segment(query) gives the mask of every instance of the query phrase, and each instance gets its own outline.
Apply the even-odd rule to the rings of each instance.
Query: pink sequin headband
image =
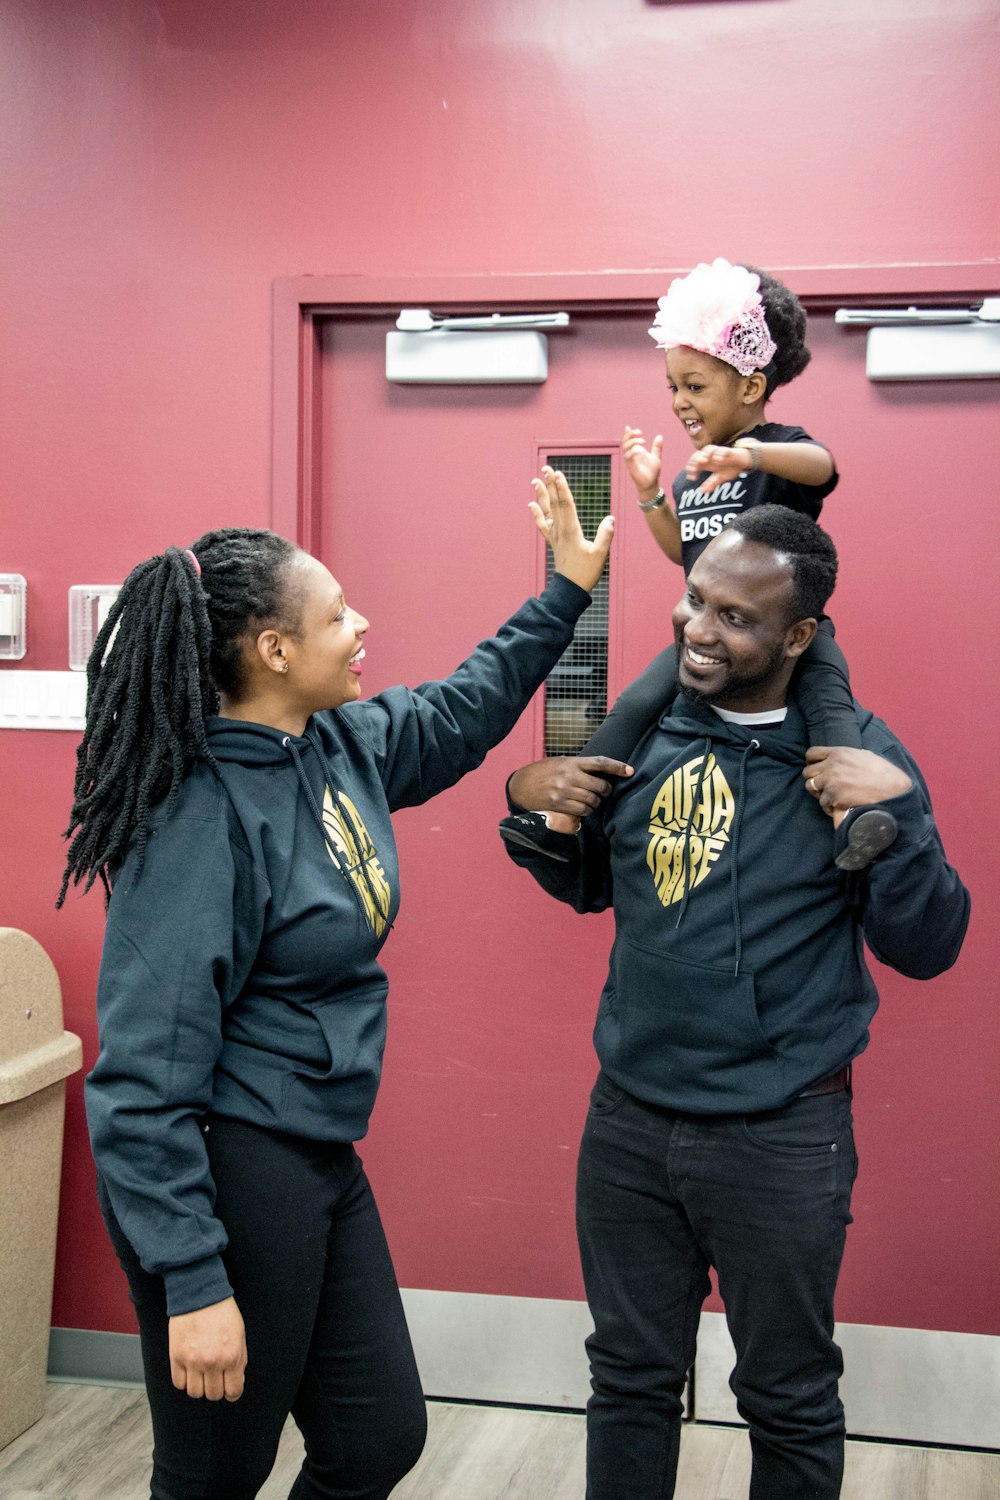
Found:
[[[672,282],[666,296],[659,299],[657,317],[649,333],[659,347],[668,350],[682,345],[710,355],[732,365],[742,376],[764,370],[774,357],[776,346],[768,329],[759,292],[759,277],[742,266],[733,265],[723,258],[716,258],[711,265],[701,263],[689,274]]]

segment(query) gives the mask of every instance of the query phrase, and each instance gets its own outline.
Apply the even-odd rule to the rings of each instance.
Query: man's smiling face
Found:
[[[758,712],[785,705],[788,682],[798,659],[814,634],[813,622],[795,621],[795,588],[791,565],[780,552],[727,530],[711,542],[692,567],[686,590],[673,613],[680,686],[687,696],[739,712]]]

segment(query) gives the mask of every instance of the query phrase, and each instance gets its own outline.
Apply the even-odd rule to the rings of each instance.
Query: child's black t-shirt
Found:
[[[780,504],[817,520],[823,500],[837,485],[839,476],[835,470],[823,485],[805,485],[761,471],[749,469],[733,481],[724,482],[706,495],[699,486],[709,473],[705,470],[692,482],[683,471],[673,481],[672,492],[681,532],[683,569],[686,575],[705,546],[733,519],[745,510],[768,503]],[[763,423],[744,435],[765,444],[775,443],[816,442],[802,427]]]

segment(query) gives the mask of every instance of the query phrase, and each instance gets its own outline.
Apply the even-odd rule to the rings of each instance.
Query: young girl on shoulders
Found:
[[[839,478],[832,454],[802,428],[766,421],[766,404],[776,389],[804,371],[812,356],[805,343],[806,314],[799,300],[783,283],[761,271],[719,258],[672,282],[649,333],[665,355],[672,410],[696,449],[672,483],[672,505],[661,484],[663,436],[659,433],[647,449],[641,428],[625,427],[623,454],[650,532],[667,556],[688,571],[709,542],[739,513],[762,504],[781,504],[817,520],[825,497],[836,487]],[[793,680],[794,696],[806,720],[810,745],[861,745],[846,660],[835,642],[832,623],[825,617]],[[639,739],[669,707],[678,691],[676,649],[670,645],[622,695],[580,754],[628,760]],[[838,864],[861,869],[896,836],[891,819],[868,817]]]
[[[622,450],[648,525],[660,548],[687,573],[704,547],[736,515],[758,504],[779,503],[818,519],[824,498],[835,488],[839,478],[831,453],[800,427],[766,422],[766,404],[775,390],[803,372],[812,357],[805,343],[806,315],[798,299],[780,282],[766,274],[719,259],[675,280],[661,301],[650,335],[664,352],[673,411],[696,449],[673,483],[673,507],[660,486],[662,434],[646,450],[641,429],[626,427]]]

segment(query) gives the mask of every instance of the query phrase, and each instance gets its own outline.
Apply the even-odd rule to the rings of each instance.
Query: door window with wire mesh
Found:
[[[545,683],[544,744],[545,756],[579,752],[607,713],[608,655],[608,563],[593,593],[593,603],[577,623],[574,638]],[[563,473],[573,494],[583,530],[592,539],[602,519],[609,513],[611,494],[611,457],[609,453],[548,454],[543,461]],[[551,552],[547,553],[546,578],[552,577],[553,567]]]

